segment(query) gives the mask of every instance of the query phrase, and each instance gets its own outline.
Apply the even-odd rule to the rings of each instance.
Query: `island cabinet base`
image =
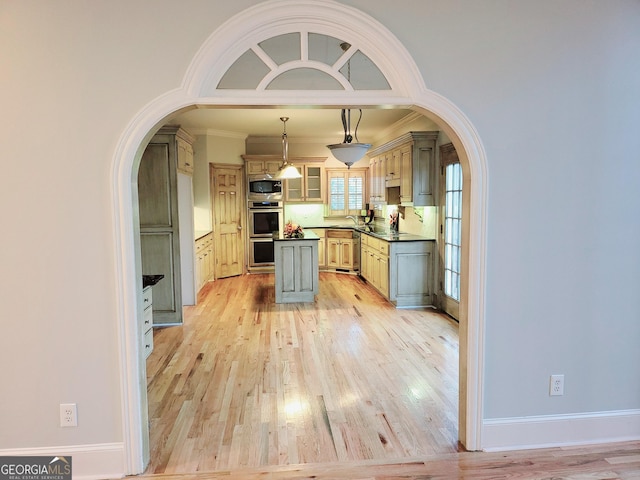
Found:
[[[313,238],[274,240],[275,288],[275,299],[276,303],[314,302],[319,289],[318,256],[318,237]]]

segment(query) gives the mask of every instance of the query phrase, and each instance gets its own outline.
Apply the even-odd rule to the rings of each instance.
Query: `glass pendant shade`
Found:
[[[287,164],[287,165],[282,167],[276,175],[276,179],[290,179],[301,178],[302,176],[301,174],[295,166],[291,164]]]
[[[344,132],[344,141],[340,144],[327,145],[334,157],[348,166],[348,168],[363,157],[371,146],[371,144],[358,143],[357,134],[357,124],[354,134],[357,143],[352,143],[353,137],[350,129],[351,111],[346,109],[341,109],[341,116]],[[358,121],[358,125],[362,117],[362,110],[360,110],[360,118]]]
[[[279,119],[283,122],[284,130],[282,136],[283,158],[283,163],[280,168],[278,172],[275,176],[276,179],[290,179],[301,178],[302,176],[298,169],[293,165],[288,163],[288,138],[286,132],[286,123],[289,118],[287,117],[282,117]]]
[[[345,164],[349,167],[362,158],[363,158],[366,153],[371,146],[371,144],[355,143],[342,143],[340,144],[327,145],[334,157]]]

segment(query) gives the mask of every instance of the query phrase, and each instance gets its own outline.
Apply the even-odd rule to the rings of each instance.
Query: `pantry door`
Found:
[[[221,165],[211,165],[210,170],[210,179],[212,211],[213,217],[212,221],[214,237],[214,256],[215,260],[214,275],[216,279],[244,274],[244,234],[245,212],[246,208],[244,199],[243,178],[243,171],[241,166]]]

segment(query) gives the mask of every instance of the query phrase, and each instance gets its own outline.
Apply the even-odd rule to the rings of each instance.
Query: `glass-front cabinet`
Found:
[[[286,180],[285,191],[285,200],[288,202],[312,202],[319,203],[323,202],[325,198],[323,176],[324,178],[324,166],[318,162],[313,164],[294,164],[303,177],[299,178]]]

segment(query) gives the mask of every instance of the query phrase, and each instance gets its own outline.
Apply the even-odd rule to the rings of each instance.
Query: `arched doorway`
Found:
[[[143,311],[137,293],[141,270],[139,236],[137,217],[137,170],[144,147],[155,131],[169,115],[199,105],[225,107],[308,106],[341,108],[346,105],[404,107],[413,109],[436,122],[452,141],[458,152],[463,169],[464,180],[463,265],[466,269],[461,288],[463,293],[460,308],[460,414],[459,433],[461,442],[470,450],[481,449],[482,375],[484,316],[484,279],[486,184],[485,157],[481,142],[470,122],[451,102],[426,88],[417,67],[403,45],[377,21],[357,10],[328,0],[281,0],[257,5],[230,19],[208,39],[192,61],[181,87],[158,98],[145,107],[126,128],[117,147],[114,162],[114,196],[117,239],[119,318],[124,443],[127,474],[142,472],[148,449],[144,360],[139,350],[137,320]],[[295,77],[287,79],[278,89],[266,88],[278,77],[297,68],[311,67],[329,77],[340,79],[340,70],[351,56],[346,54],[333,62],[331,68],[320,65],[309,53],[309,34],[319,34],[347,42],[365,55],[387,81],[388,89],[380,84],[359,89],[338,80],[338,88],[331,88],[318,79],[323,89],[309,89]],[[227,86],[224,77],[236,64],[247,52],[251,52],[267,65],[267,71],[257,85],[239,90]],[[263,57],[260,42],[293,33],[300,34],[301,53],[299,62],[271,62]]]

